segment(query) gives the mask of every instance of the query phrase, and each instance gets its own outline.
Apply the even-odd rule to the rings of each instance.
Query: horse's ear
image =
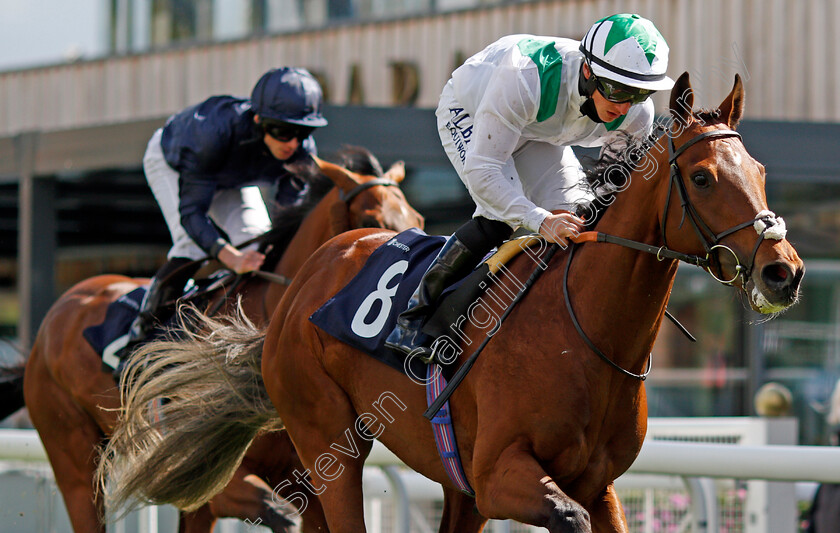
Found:
[[[739,75],[736,72],[733,88],[730,93],[719,107],[721,112],[721,116],[728,124],[730,128],[734,130],[737,126],[743,114],[745,94],[742,81]]]
[[[390,167],[383,177],[391,180],[397,183],[401,183],[404,179],[406,174],[405,169],[405,165],[404,161],[397,161]]]
[[[676,81],[671,93],[670,102],[670,113],[673,118],[679,125],[684,126],[688,125],[691,119],[694,100],[694,95],[689,78],[689,74],[686,70]]]
[[[348,192],[361,183],[354,174],[345,168],[313,156],[313,158],[323,173],[339,188]]]

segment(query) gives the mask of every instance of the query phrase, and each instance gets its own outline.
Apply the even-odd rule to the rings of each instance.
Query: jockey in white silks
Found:
[[[519,34],[503,37],[469,59],[453,73],[442,92],[436,113],[440,138],[447,155],[477,206],[472,219],[454,232],[426,273],[385,344],[394,350],[431,359],[431,348],[424,345],[421,331],[444,287],[471,270],[488,251],[504,242],[519,225],[559,244],[582,229],[584,222],[574,214],[577,206],[591,201],[591,194],[580,184],[584,173],[570,146],[592,147],[610,145],[649,135],[655,109],[648,97],[656,91],[670,89],[674,83],[666,74],[669,47],[652,22],[635,14],[617,14],[597,21],[580,40]]]

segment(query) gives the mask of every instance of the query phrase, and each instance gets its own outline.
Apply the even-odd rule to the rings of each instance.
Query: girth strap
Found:
[[[455,486],[464,493],[475,498],[475,493],[468,481],[462,465],[452,422],[452,414],[447,400],[430,420],[432,425],[436,443],[446,473]],[[427,380],[426,391],[427,405],[431,406],[434,402],[446,388],[447,382],[443,375],[442,368],[437,363],[430,363],[427,368]]]

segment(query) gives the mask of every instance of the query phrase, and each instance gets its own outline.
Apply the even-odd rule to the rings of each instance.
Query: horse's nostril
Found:
[[[790,285],[793,275],[788,266],[781,263],[773,263],[775,264],[768,265],[762,269],[762,279],[768,287],[775,289],[781,289]]]

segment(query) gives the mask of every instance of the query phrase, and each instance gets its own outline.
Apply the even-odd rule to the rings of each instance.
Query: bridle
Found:
[[[732,285],[740,276],[744,285],[752,273],[758,249],[762,241],[767,238],[779,240],[784,237],[784,221],[770,211],[765,210],[758,213],[753,219],[743,222],[716,234],[703,219],[689,199],[682,176],[676,159],[693,145],[703,140],[733,137],[741,139],[741,135],[733,130],[711,130],[697,135],[675,150],[673,138],[669,136],[668,142],[669,152],[669,171],[670,177],[667,196],[661,221],[661,231],[664,244],[662,250],[668,250],[666,224],[672,189],[677,188],[683,213],[679,228],[688,217],[706,253],[705,257],[695,256],[687,256],[692,259],[687,261],[703,268],[717,281],[726,285]],[[748,266],[744,266],[732,248],[720,243],[724,238],[750,226],[754,227],[758,235]],[[718,274],[712,271],[710,258],[713,253],[719,254],[721,250],[729,252],[735,260],[735,275],[730,279],[723,279],[721,261],[717,260]],[[776,226],[776,231],[767,231]]]
[[[656,246],[598,232],[584,232],[574,242],[596,241],[615,244],[656,255],[658,260],[673,259],[704,268],[717,281],[726,285],[732,285],[740,276],[744,285],[751,275],[758,249],[764,239],[784,239],[786,232],[785,224],[782,218],[767,210],[760,211],[754,218],[734,226],[719,233],[715,233],[704,220],[691,202],[687,192],[677,160],[690,147],[703,140],[733,137],[741,139],[741,135],[733,130],[711,130],[697,135],[676,149],[672,137],[668,138],[669,156],[669,185],[661,221],[662,246]],[[668,245],[666,227],[667,217],[670,207],[672,191],[675,187],[678,193],[682,210],[681,227],[687,218],[691,223],[705,251],[705,255],[686,254],[672,250]],[[744,266],[734,250],[720,242],[725,238],[752,225],[758,235],[748,266]],[[713,272],[711,258],[712,254],[718,254],[723,250],[729,252],[735,258],[735,275],[730,279],[723,279],[721,261],[717,261],[718,273]]]
[[[573,309],[568,289],[568,278],[571,264],[578,242],[608,242],[655,255],[658,260],[670,259],[682,261],[705,268],[720,283],[731,284],[741,275],[748,279],[759,246],[764,238],[784,239],[785,228],[783,220],[768,210],[760,212],[753,219],[715,234],[703,220],[689,200],[676,159],[690,147],[703,140],[730,137],[741,138],[740,134],[732,130],[712,130],[697,135],[678,148],[674,148],[673,139],[669,137],[670,182],[662,219],[663,245],[659,247],[644,243],[593,231],[582,233],[571,243],[562,281],[566,307],[573,325],[580,336],[591,350],[606,363],[624,375],[642,381],[646,379],[652,369],[652,354],[648,358],[645,370],[638,374],[621,367],[600,350],[582,329]],[[705,256],[686,254],[669,249],[665,237],[665,223],[669,208],[671,191],[674,186],[679,190],[684,219],[680,222],[680,228],[686,217],[690,219],[706,252]],[[752,225],[759,235],[749,268],[743,267],[732,249],[719,243],[723,238]],[[493,336],[489,334],[453,375],[444,389],[424,413],[425,418],[432,419],[469,371],[480,353]],[[552,244],[512,302],[501,316],[493,331],[497,331],[501,324],[543,271],[545,266],[560,248],[560,244]],[[712,253],[722,249],[728,250],[736,259],[736,276],[729,280],[723,280],[710,271],[710,257]],[[665,314],[685,333],[689,334],[666,310]]]
[[[376,186],[399,187],[399,183],[387,178],[376,178],[358,185],[349,191],[339,190],[339,198],[349,206],[350,202],[358,195],[362,192],[368,189]]]
[[[691,203],[676,159],[688,149],[702,140],[735,137],[741,140],[741,135],[732,129],[707,131],[697,135],[676,149],[672,137],[669,135],[669,182],[667,195],[661,219],[662,246],[658,247],[648,244],[598,232],[583,233],[571,244],[563,278],[563,286],[566,306],[575,329],[591,350],[609,365],[623,374],[641,381],[645,380],[652,368],[652,354],[648,359],[646,369],[639,375],[620,366],[602,352],[584,332],[574,312],[568,290],[568,277],[571,263],[577,243],[591,241],[612,243],[655,255],[659,261],[666,259],[677,260],[705,268],[714,279],[723,284],[731,285],[741,276],[744,286],[751,274],[759,246],[764,239],[783,240],[786,231],[783,219],[768,210],[761,211],[752,219],[715,234]],[[666,223],[673,188],[677,188],[683,212],[679,227],[689,219],[705,251],[705,256],[686,254],[672,250],[667,246]],[[748,267],[743,266],[739,258],[732,248],[720,243],[724,238],[752,225],[758,234]],[[718,258],[718,275],[712,272],[710,256],[726,249],[736,260],[735,274],[730,280],[722,279],[722,267]],[[683,329],[669,314],[665,314]]]
[[[351,203],[358,195],[366,190],[376,186],[399,187],[399,185],[396,181],[386,178],[376,178],[364,183],[359,184],[349,191],[345,191],[339,188],[338,192],[339,198],[349,208]],[[265,271],[258,270],[250,273],[274,283],[287,286],[291,284],[293,278]],[[246,244],[260,239],[259,236]]]

